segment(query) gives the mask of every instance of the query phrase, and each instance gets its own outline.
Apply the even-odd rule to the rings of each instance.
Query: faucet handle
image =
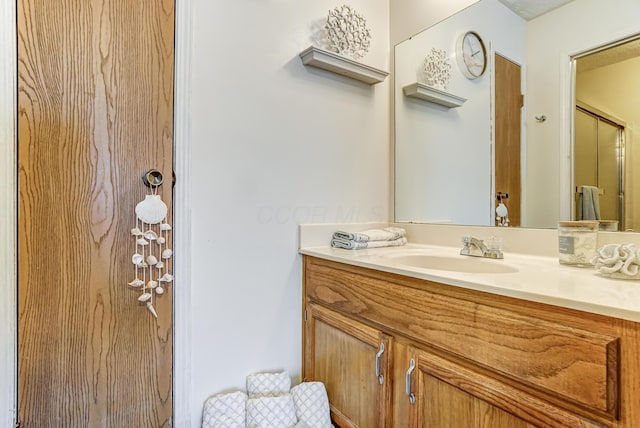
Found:
[[[494,236],[493,236],[488,240],[488,244],[487,246],[489,250],[494,250],[501,251],[502,241],[502,239]]]
[[[462,237],[462,242],[466,245],[464,246],[474,245],[479,246],[484,244],[484,240],[479,239],[469,235],[467,235]]]
[[[502,244],[502,239],[494,236],[489,239],[489,242],[487,246],[487,250],[484,257],[487,257],[499,259],[503,259],[504,255],[501,248]]]
[[[472,248],[472,244],[474,240],[475,239],[471,236],[467,235],[468,236],[463,236],[461,240],[463,241],[464,247],[460,250],[460,254],[463,255],[467,255],[467,256],[471,255]]]
[[[463,236],[462,241],[464,245],[460,252],[461,255],[472,255],[481,257],[503,259],[503,254],[500,248],[501,240],[500,238],[492,237],[490,240],[488,245],[482,240],[469,236]]]

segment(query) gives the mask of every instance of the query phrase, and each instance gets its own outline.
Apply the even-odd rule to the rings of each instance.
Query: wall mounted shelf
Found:
[[[389,74],[389,73],[360,63],[326,50],[311,46],[299,54],[304,65],[315,67],[332,72],[354,79],[364,82],[371,85],[382,82]]]
[[[403,87],[403,91],[406,96],[419,99],[444,106],[450,108],[454,108],[462,106],[466,100],[466,99],[457,96],[444,91],[439,90],[421,83],[416,82]]]

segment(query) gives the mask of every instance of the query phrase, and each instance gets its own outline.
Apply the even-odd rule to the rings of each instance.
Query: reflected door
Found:
[[[520,226],[521,220],[521,110],[523,103],[523,98],[521,92],[521,66],[495,53],[495,189],[495,193],[507,194],[508,198],[503,200],[509,211],[509,226]]]
[[[577,107],[575,112],[574,173],[574,181],[576,188],[576,219],[580,187],[585,185],[599,187],[599,200],[600,216],[602,220],[617,220],[623,229],[623,173],[624,157],[622,141],[623,127],[581,107]]]

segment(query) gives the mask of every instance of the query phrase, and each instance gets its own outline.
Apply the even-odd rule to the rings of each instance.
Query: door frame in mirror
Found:
[[[561,52],[560,66],[561,108],[560,128],[561,136],[559,148],[560,164],[560,178],[559,182],[560,188],[559,193],[560,197],[559,210],[560,219],[572,220],[576,211],[574,190],[576,183],[574,183],[574,155],[573,151],[575,134],[576,84],[576,61],[580,58],[635,40],[640,39],[640,31],[616,37],[595,46],[572,53]]]

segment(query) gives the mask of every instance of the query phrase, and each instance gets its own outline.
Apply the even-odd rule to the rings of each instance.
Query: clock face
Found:
[[[464,75],[469,78],[472,79],[480,77],[486,69],[487,58],[484,44],[476,32],[467,32],[461,36],[458,42],[457,51],[458,63]]]

